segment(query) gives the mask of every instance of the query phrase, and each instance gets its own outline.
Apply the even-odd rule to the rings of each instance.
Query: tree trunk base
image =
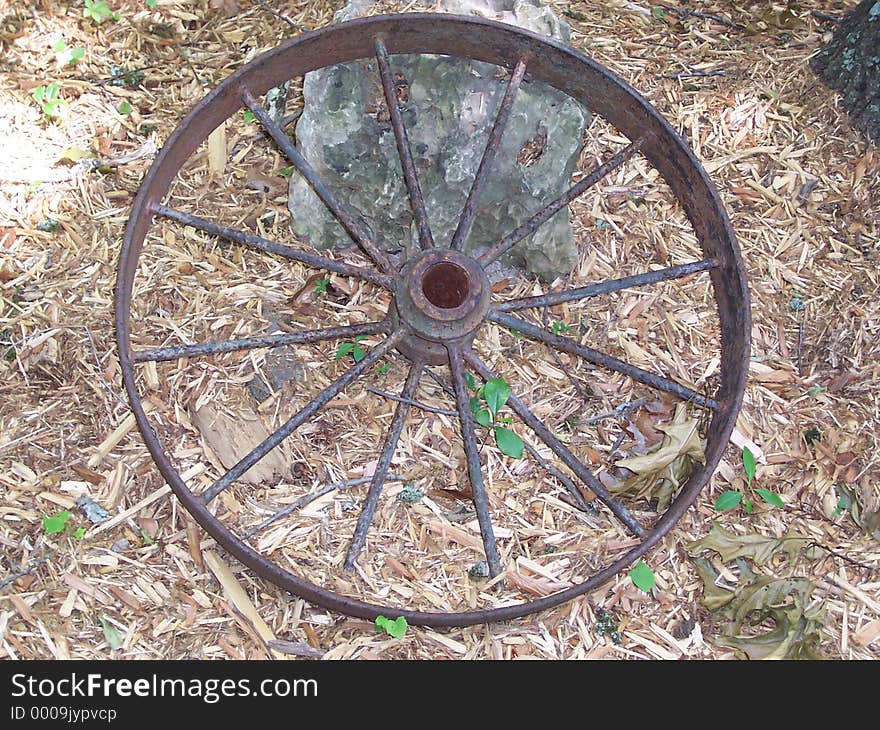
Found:
[[[825,84],[842,95],[842,103],[847,112],[852,126],[861,131],[874,143],[880,143],[880,0],[863,0],[855,10],[843,20],[826,46],[810,60],[812,69]]]

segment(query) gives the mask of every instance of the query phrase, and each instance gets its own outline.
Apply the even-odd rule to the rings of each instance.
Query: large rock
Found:
[[[415,229],[375,59],[365,59],[307,73],[304,82],[305,107],[295,129],[298,147],[345,204],[357,211],[391,248],[416,246]],[[392,56],[391,63],[432,232],[437,245],[448,245],[476,172],[509,75],[491,64],[426,55],[422,56]],[[484,189],[473,229],[463,248],[469,252],[492,245],[568,188],[589,113],[572,99],[542,84],[525,82],[518,93],[489,184]],[[513,249],[511,261],[524,265],[528,271],[550,279],[570,271],[576,260],[576,250],[566,209]],[[567,41],[570,28],[537,0],[439,0],[440,11],[480,15]],[[350,239],[302,178],[292,177],[289,201],[295,233],[319,249],[351,244]],[[336,23],[366,14],[373,4],[372,0],[354,0],[334,16]]]

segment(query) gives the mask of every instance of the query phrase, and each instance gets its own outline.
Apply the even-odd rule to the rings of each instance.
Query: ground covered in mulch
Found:
[[[495,658],[722,659],[771,656],[872,659],[880,653],[880,396],[875,385],[880,374],[880,152],[848,127],[835,95],[814,79],[807,62],[853,2],[721,3],[555,2],[552,7],[572,25],[572,43],[643,93],[688,141],[714,181],[732,220],[749,278],[753,322],[749,385],[727,454],[692,508],[645,558],[655,586],[642,591],[626,571],[579,599],[524,619],[464,629],[409,628],[400,639],[290,596],[228,557],[171,496],[129,414],[114,345],[113,300],[116,267],[130,205],[155,152],[194,103],[233,71],[284,39],[329,23],[339,2],[110,1],[102,22],[82,17],[83,3],[46,2],[0,6],[0,582],[0,655],[6,658]],[[389,356],[213,502],[218,518],[279,565],[344,596],[432,611],[463,611],[534,599],[580,582],[636,544],[604,507],[577,508],[569,480],[550,451],[513,423],[531,448],[521,460],[505,456],[482,430],[481,452],[506,580],[494,587],[480,576],[482,553],[446,371],[432,367],[415,400],[434,409],[412,408],[364,552],[353,574],[340,569],[363,495],[408,368],[401,358]],[[381,288],[215,240],[197,230],[164,219],[151,229],[139,266],[131,312],[134,346],[148,348],[376,320],[388,304]],[[351,364],[355,345],[367,352],[382,338],[370,336],[340,353],[333,341],[138,365],[138,383],[154,429],[191,489],[202,490]],[[477,351],[611,490],[633,484],[615,462],[672,445],[680,459],[660,476],[681,478],[700,453],[705,418],[646,387],[492,325],[478,337]],[[708,277],[699,275],[522,315],[535,323],[711,394],[721,370],[718,321]],[[573,274],[557,282],[536,282],[507,267],[492,272],[498,299],[529,295],[702,258],[692,230],[657,172],[638,156],[570,207],[581,255]],[[175,207],[293,245],[286,204],[288,164],[251,119],[239,114],[189,161],[171,187]],[[627,140],[596,118],[585,134],[580,170],[588,170]],[[622,498],[645,525],[655,520],[670,490],[655,478]],[[714,508],[719,496],[734,490],[751,500],[727,511]],[[322,495],[267,525],[267,519],[316,491]],[[755,477],[747,479],[742,448],[755,455]],[[353,249],[332,256],[366,265]],[[299,96],[294,84],[288,111],[296,113]]]

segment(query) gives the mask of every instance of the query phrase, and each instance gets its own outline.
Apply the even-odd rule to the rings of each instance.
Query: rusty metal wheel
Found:
[[[226,550],[263,577],[309,602],[356,617],[404,616],[413,624],[457,626],[514,618],[557,605],[595,589],[655,546],[694,502],[724,454],[742,398],[746,378],[750,330],[747,286],[738,247],[720,199],[691,149],[651,105],[623,81],[574,49],[517,28],[481,19],[429,14],[405,14],[361,19],[301,35],[245,65],[202,99],[169,137],[147,175],[133,205],[120,259],[116,297],[116,329],[123,380],[141,433],[160,472],[189,513]],[[525,446],[549,476],[528,488],[559,493],[579,529],[606,535],[617,551],[579,565],[562,587],[512,593],[493,524],[492,479],[486,480],[469,388],[473,372],[485,382],[497,374],[490,365],[500,332],[548,349],[573,383],[584,368],[610,373],[621,399],[639,390],[686,403],[705,414],[705,463],[697,465],[663,510],[637,509],[635,500],[614,494],[577,453],[578,430],[564,440],[539,401],[525,365],[511,376],[508,405],[545,454],[530,444]],[[347,387],[367,376],[384,357],[408,363],[408,371],[371,475],[350,481],[368,485],[355,525],[330,566],[349,579],[337,581],[326,571],[303,577],[310,559],[274,558],[248,544],[258,532],[347,482],[308,492],[263,520],[232,528],[215,514],[218,494],[239,489],[240,478],[301,427],[325,417],[327,404]],[[452,606],[451,611],[413,609],[400,589],[405,605],[397,605],[387,589],[371,587],[380,600],[365,600],[352,581],[364,577],[359,561],[402,431],[415,405],[428,417],[441,412],[460,432],[478,532],[493,589],[482,592],[479,604],[433,598],[433,605]],[[184,469],[193,449],[178,448],[174,433],[150,420],[158,411],[143,373],[161,363],[197,363],[206,358],[366,336],[381,340],[207,486],[197,492],[192,475],[206,469]],[[196,264],[200,243],[223,240],[283,263],[335,274],[374,296],[384,314],[364,322],[239,337],[190,343],[163,304],[133,317],[138,322],[154,322],[132,337],[133,314],[141,305],[136,276],[199,276],[190,264],[149,266],[147,251],[161,259],[177,228]],[[378,68],[420,245],[407,261],[393,256],[394,246],[382,241],[325,184],[259,100],[268,90],[317,69],[368,57]],[[486,269],[556,214],[637,160],[669,194],[693,245],[674,254],[661,245],[634,264],[637,272],[535,294],[537,282],[527,281],[514,298],[494,293]],[[303,176],[367,258],[362,266],[337,255],[279,243],[236,226],[218,223],[182,210],[180,199],[199,200],[206,188],[180,193],[174,179],[216,128],[244,111],[248,110],[297,172]],[[507,69],[509,81],[457,228],[448,247],[435,246],[395,87],[394,54],[437,54],[473,59]],[[545,83],[588,107],[625,144],[616,153],[606,147],[604,161],[581,174],[567,192],[477,256],[462,252],[520,85]],[[691,353],[707,376],[699,387],[683,373],[667,376],[680,354],[663,355],[650,370],[609,354],[601,341],[530,320],[522,312],[572,306],[588,319],[599,296],[648,291],[667,284],[686,297],[693,293],[715,320],[714,346],[695,344]],[[427,372],[445,387],[455,408],[430,408],[419,401],[420,378]],[[505,534],[511,541],[526,540],[515,521]],[[520,343],[508,350],[533,359]],[[233,512],[240,512],[249,496],[246,489]],[[487,345],[480,340],[488,330],[497,333]],[[653,353],[659,338],[648,332]],[[205,333],[224,330],[224,320]],[[568,473],[548,462],[555,457]]]

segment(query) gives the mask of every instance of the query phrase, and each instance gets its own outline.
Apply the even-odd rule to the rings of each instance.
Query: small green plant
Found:
[[[64,531],[71,516],[69,512],[65,510],[51,516],[44,516],[42,521],[45,534],[55,534]]]
[[[836,519],[851,508],[853,500],[846,492],[838,486],[836,490],[839,495],[839,497],[834,510],[831,515],[831,519]]]
[[[384,363],[377,368],[379,374],[383,376],[387,375],[390,370],[392,369],[392,365],[389,363]]]
[[[821,431],[814,425],[805,431],[803,435],[805,442],[808,446],[812,446],[816,441],[821,441],[822,437]]]
[[[597,621],[595,627],[595,632],[597,636],[601,636],[608,635],[615,644],[619,644],[623,641],[619,629],[619,625],[610,612],[600,607],[596,609]]]
[[[119,20],[119,14],[112,11],[104,0],[85,0],[85,6],[83,10],[83,17],[92,20],[95,24],[99,25],[108,19]]]
[[[63,38],[55,42],[52,47],[56,54],[56,59],[59,64],[74,66],[84,57],[86,51],[82,48],[68,48]]]
[[[38,231],[49,233],[55,233],[61,229],[61,223],[57,220],[49,218],[39,222],[35,227]]]
[[[551,330],[554,335],[560,335],[567,332],[571,331],[572,327],[562,322],[557,321],[552,324]]]
[[[243,118],[246,123],[250,123],[255,121],[256,117],[253,111],[247,109],[243,111]]]
[[[517,459],[522,457],[524,446],[522,439],[510,429],[505,426],[512,422],[510,418],[499,417],[498,413],[510,397],[510,389],[505,380],[495,377],[489,378],[482,387],[477,388],[473,377],[470,373],[466,373],[465,378],[467,385],[475,394],[470,400],[470,407],[476,421],[486,428],[491,429],[494,433],[496,444],[500,451],[507,456]]]
[[[122,88],[134,88],[141,84],[146,77],[145,73],[138,69],[132,69],[128,70],[121,66],[117,65],[112,65],[109,70],[110,74],[109,85]]]
[[[667,22],[667,13],[660,7],[654,6],[651,10],[651,15],[658,20],[662,22]]]
[[[326,276],[317,280],[315,283],[315,288],[318,293],[327,293],[328,286],[330,282],[330,277]]]
[[[343,358],[350,354],[356,364],[364,359],[366,353],[358,343],[364,340],[367,336],[363,335],[357,335],[353,341],[341,343],[337,349],[334,359],[338,360]]]
[[[655,577],[654,573],[646,564],[642,559],[629,571],[628,575],[637,588],[646,593],[650,593],[655,584]]]
[[[75,539],[82,539],[86,531],[85,527],[74,528],[70,522],[71,516],[70,512],[66,510],[62,511],[52,516],[44,515],[42,519],[43,531],[47,535],[69,532]]]
[[[157,0],[145,0],[146,5],[151,9],[155,9],[157,6]]]
[[[123,639],[117,630],[106,618],[102,613],[99,617],[105,639],[110,648],[113,650],[119,649],[123,644]]]
[[[59,88],[57,82],[54,82],[36,87],[33,92],[33,97],[47,118],[53,118],[59,116],[61,107],[67,103],[59,97]]]
[[[423,492],[419,487],[414,486],[412,482],[406,482],[404,488],[398,493],[397,498],[400,501],[409,504],[413,504],[419,502],[424,496]]]
[[[805,310],[806,306],[803,300],[803,293],[795,291],[792,293],[792,297],[789,303],[789,307],[792,311],[797,312],[801,312]]]
[[[717,497],[714,507],[717,511],[727,511],[735,508],[741,503],[746,514],[751,514],[754,506],[752,500],[742,492],[737,490],[727,490]],[[756,474],[757,468],[755,456],[748,447],[744,447],[742,453],[742,463],[747,482],[746,487],[750,490]],[[773,507],[784,508],[785,504],[780,495],[766,488],[756,488],[752,491]]]
[[[284,177],[290,177],[295,169],[292,165],[278,170],[278,174]]]
[[[403,637],[407,630],[408,624],[405,617],[401,616],[396,619],[390,619],[380,615],[375,618],[375,627],[377,632],[383,631],[393,638],[399,638]]]
[[[132,112],[132,108],[131,104],[127,101],[123,101],[117,108],[119,113],[125,116],[129,116]]]

